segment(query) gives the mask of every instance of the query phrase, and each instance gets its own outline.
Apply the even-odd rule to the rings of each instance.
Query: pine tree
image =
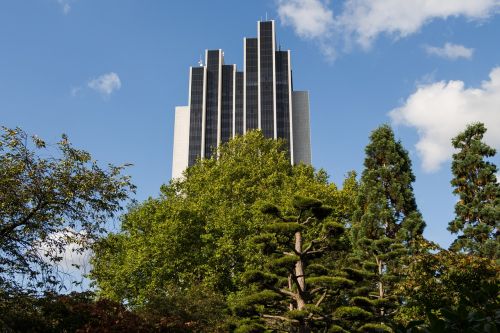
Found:
[[[425,225],[417,208],[411,184],[415,179],[411,169],[411,162],[406,151],[400,141],[396,141],[392,130],[388,125],[384,125],[372,132],[369,143],[366,148],[365,168],[362,174],[356,212],[354,213],[351,234],[355,253],[352,259],[353,267],[363,271],[368,278],[356,288],[353,300],[354,304],[363,305],[366,310],[371,310],[378,324],[372,323],[365,327],[367,331],[379,324],[378,330],[390,330],[380,322],[388,322],[397,307],[397,300],[394,295],[393,290],[395,283],[399,279],[398,268],[409,254],[416,251],[416,239],[421,236]]]
[[[482,141],[486,128],[481,122],[467,126],[466,130],[452,139],[452,145],[459,151],[453,155],[452,172],[454,177],[451,182],[454,189],[453,193],[459,196],[459,200],[455,206],[456,218],[449,223],[448,230],[459,235],[452,245],[450,249],[495,259],[500,259],[500,187],[496,177],[497,167],[484,159],[495,156],[496,151]]]
[[[345,319],[354,316],[360,319],[371,314],[358,307],[352,306],[343,306],[344,292],[354,286],[354,281],[348,278],[347,273],[335,272],[324,257],[335,249],[342,251],[342,238],[344,227],[328,218],[332,210],[317,200],[303,197],[295,197],[293,205],[295,210],[290,215],[284,213],[275,206],[265,205],[262,211],[273,219],[266,227],[266,232],[254,237],[252,241],[258,251],[263,255],[265,264],[258,269],[250,269],[243,275],[243,282],[250,286],[248,290],[235,300],[233,309],[236,315],[243,318],[235,332],[266,332],[270,329],[281,331],[305,333],[329,330],[333,332],[344,332],[354,327],[345,325]]]

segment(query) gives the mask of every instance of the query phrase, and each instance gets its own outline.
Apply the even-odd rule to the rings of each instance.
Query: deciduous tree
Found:
[[[53,266],[62,260],[61,254],[68,244],[76,243],[82,251],[103,234],[105,224],[120,209],[123,202],[134,188],[128,176],[121,175],[124,167],[110,165],[104,170],[92,159],[90,153],[72,147],[65,134],[55,147],[47,145],[43,140],[35,136],[29,137],[21,128],[9,129],[2,126],[0,138],[0,288],[16,287],[42,289],[59,285],[59,280]],[[54,156],[49,155],[55,150]]]

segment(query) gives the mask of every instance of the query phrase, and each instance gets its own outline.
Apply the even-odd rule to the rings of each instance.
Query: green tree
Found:
[[[319,200],[296,196],[293,203],[293,211],[283,212],[273,205],[265,205],[262,210],[273,219],[264,228],[265,232],[257,235],[250,239],[266,260],[263,266],[247,270],[243,276],[243,282],[251,287],[235,298],[234,309],[237,315],[253,319],[242,321],[236,332],[244,332],[268,329],[278,329],[294,332],[308,332],[334,328],[340,329],[344,314],[363,311],[358,308],[340,306],[345,305],[341,300],[345,290],[353,286],[354,282],[346,278],[345,274],[339,275],[329,269],[329,263],[324,260],[326,254],[335,250],[346,250],[345,242],[342,238],[344,231],[343,225],[326,218],[333,212],[330,207],[323,206]],[[332,309],[336,310],[332,316]]]
[[[406,151],[400,141],[396,141],[392,130],[388,125],[384,125],[372,132],[369,143],[365,149],[366,154],[357,203],[357,209],[354,214],[351,233],[354,250],[352,264],[366,274],[365,285],[357,289],[355,295],[358,301],[374,313],[377,322],[388,322],[397,309],[397,300],[394,294],[394,282],[399,279],[398,269],[402,266],[408,254],[416,251],[416,241],[421,235],[425,225],[417,208],[411,184],[415,179],[411,169],[411,162]],[[380,327],[381,330],[389,328]]]
[[[2,127],[0,138],[0,287],[6,290],[13,288],[43,289],[58,285],[60,281],[53,267],[62,259],[61,253],[69,243],[77,243],[83,251],[104,232],[105,223],[120,209],[123,202],[134,188],[127,176],[121,175],[124,167],[111,165],[106,169],[101,169],[88,152],[73,148],[65,134],[55,147],[48,147],[44,141],[35,136],[30,137],[19,128],[13,129]],[[55,156],[47,157],[54,150],[59,151]]]
[[[265,139],[260,132],[254,131],[232,140],[218,149],[218,159],[204,159],[187,169],[183,179],[173,181],[168,185],[162,187],[160,197],[148,199],[143,203],[131,207],[122,220],[122,230],[97,243],[94,249],[93,268],[92,275],[103,296],[138,307],[146,306],[153,295],[163,296],[166,301],[173,286],[181,291],[204,287],[224,297],[241,289],[241,275],[247,267],[259,262],[261,256],[249,245],[248,237],[260,233],[268,219],[260,210],[263,201],[278,206],[292,208],[293,195],[313,196],[334,208],[332,215],[344,218],[353,215],[349,197],[352,189],[340,190],[333,184],[328,183],[328,177],[324,171],[315,172],[312,167],[303,165],[292,166],[281,142],[277,140]]]
[[[500,328],[500,302],[498,298],[500,271],[499,266],[492,260],[471,255],[444,250],[429,242],[423,242],[421,246],[432,250],[419,253],[413,256],[410,264],[404,268],[405,279],[399,282],[397,289],[397,294],[404,298],[405,302],[398,313],[399,321],[407,327],[402,331],[407,332],[409,327],[414,327],[413,332],[495,332],[494,327]]]
[[[448,230],[455,234],[460,234],[451,246],[452,250],[483,256],[494,259],[500,259],[500,186],[496,177],[497,167],[486,159],[494,156],[496,151],[482,141],[486,128],[481,122],[467,126],[465,131],[456,136],[452,141],[453,147],[459,151],[453,155],[452,168],[453,178],[451,183],[454,188],[453,193],[459,196],[459,200],[455,206],[456,218],[449,223]]]

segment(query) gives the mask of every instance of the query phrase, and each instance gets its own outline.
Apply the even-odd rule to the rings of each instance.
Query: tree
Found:
[[[122,332],[126,331],[133,332],[159,332],[155,327],[157,323],[146,319],[128,310],[121,304],[104,299],[97,300],[91,291],[80,293],[73,292],[66,295],[60,295],[48,292],[40,296],[35,296],[24,293],[19,293],[7,295],[0,293],[0,332],[80,332]],[[187,328],[176,332],[189,332]]]
[[[449,223],[448,230],[455,234],[460,234],[451,246],[452,250],[483,256],[494,259],[500,259],[500,185],[496,179],[497,166],[484,159],[495,156],[496,151],[482,141],[486,128],[481,122],[467,126],[466,130],[455,137],[452,141],[453,147],[459,151],[453,155],[452,172],[454,177],[451,182],[454,189],[453,193],[459,196],[459,200],[455,206],[456,218]]]
[[[368,277],[365,281],[365,287],[356,290],[356,297],[360,297],[366,308],[373,310],[378,322],[387,322],[397,309],[397,300],[393,294],[394,282],[399,279],[398,268],[404,264],[403,258],[408,254],[416,251],[416,241],[421,235],[425,225],[417,208],[411,184],[415,179],[411,169],[411,162],[406,151],[400,141],[396,141],[392,130],[388,125],[384,125],[372,132],[369,143],[366,148],[365,168],[362,174],[356,211],[353,218],[351,236],[355,252],[352,259],[353,266],[365,271]],[[372,285],[376,285],[376,290],[372,290]]]
[[[162,187],[160,197],[150,199],[131,207],[123,217],[121,232],[110,235],[95,245],[91,275],[100,290],[100,294],[133,307],[146,306],[154,295],[168,300],[172,287],[181,293],[203,288],[225,297],[242,289],[241,276],[246,269],[260,262],[261,257],[250,244],[248,238],[262,231],[268,219],[260,210],[262,203],[266,202],[291,210],[294,195],[313,196],[333,208],[332,215],[342,218],[352,215],[351,190],[339,191],[335,185],[328,182],[326,173],[304,165],[292,166],[280,140],[266,139],[258,130],[233,139],[219,148],[218,158],[200,160],[185,172],[185,177]]]
[[[500,270],[497,264],[492,260],[471,255],[444,250],[429,242],[422,242],[422,246],[430,250],[413,256],[410,264],[404,268],[405,279],[398,283],[397,294],[404,298],[405,302],[401,307],[398,314],[399,320],[406,328],[402,331],[409,332],[409,327],[415,327],[412,332],[496,332],[500,326],[500,303],[498,297],[500,286],[498,282],[500,275]]]
[[[109,165],[108,169],[101,169],[88,152],[73,148],[64,134],[56,147],[61,156],[45,157],[41,154],[50,154],[50,149],[43,140],[35,136],[29,137],[23,130],[2,127],[0,141],[0,288],[5,289],[22,287],[39,289],[50,288],[60,283],[54,265],[62,260],[61,253],[68,244],[76,243],[83,251],[104,232],[105,223],[120,209],[123,202],[134,188],[128,176],[121,175],[124,167]]]
[[[324,259],[327,253],[337,249],[346,250],[345,243],[341,238],[344,232],[343,225],[328,219],[332,209],[323,205],[319,200],[296,196],[293,205],[293,211],[283,212],[273,205],[264,205],[262,211],[274,219],[264,227],[265,232],[254,236],[250,240],[265,258],[263,267],[250,268],[243,274],[243,283],[250,285],[249,289],[236,297],[234,308],[236,315],[248,318],[241,321],[236,332],[264,332],[266,328],[301,333],[329,329],[342,329],[343,319],[350,314],[366,312],[359,308],[343,306],[342,297],[345,290],[353,286],[354,282],[343,275],[335,274]]]

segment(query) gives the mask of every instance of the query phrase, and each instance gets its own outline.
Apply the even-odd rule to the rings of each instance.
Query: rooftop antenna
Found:
[[[267,10],[265,14],[266,20],[267,22],[268,20],[268,15]]]
[[[198,65],[201,67],[203,67],[202,55],[201,57],[201,54],[198,62]]]

